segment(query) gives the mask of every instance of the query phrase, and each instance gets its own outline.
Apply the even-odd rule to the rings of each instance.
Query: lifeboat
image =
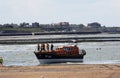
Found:
[[[86,56],[86,51],[82,49],[80,50],[78,46],[77,45],[63,46],[59,46],[55,48],[54,47],[53,45],[47,44],[38,44],[37,51],[34,51],[34,53],[39,61],[41,65],[42,64],[57,63],[73,62],[82,62],[84,57],[85,54]]]

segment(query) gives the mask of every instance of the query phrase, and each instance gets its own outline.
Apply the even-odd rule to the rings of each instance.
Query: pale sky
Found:
[[[102,24],[102,25],[111,26],[120,26],[120,0],[0,0],[0,24],[9,23],[16,23],[18,24],[24,22],[32,23],[33,22],[38,22],[41,24],[49,24],[53,23],[64,22],[64,21],[69,22],[72,24],[85,24],[85,25],[92,22],[98,22]]]

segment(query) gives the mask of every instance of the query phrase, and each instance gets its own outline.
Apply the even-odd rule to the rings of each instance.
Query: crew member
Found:
[[[54,47],[52,43],[51,45],[51,50],[53,50],[53,46]]]
[[[49,44],[47,42],[46,46],[48,52],[49,50]]]
[[[41,44],[41,51],[45,51],[45,44]]]
[[[37,49],[39,52],[40,48],[39,44],[38,43]]]

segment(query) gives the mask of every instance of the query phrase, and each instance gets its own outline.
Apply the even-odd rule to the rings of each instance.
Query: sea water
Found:
[[[86,50],[86,54],[84,58],[82,63],[75,63],[78,64],[119,64],[120,62],[120,42],[84,42],[82,43],[77,43],[77,45],[78,45],[80,49],[82,49]],[[15,45],[5,45],[1,44],[0,47],[0,57],[1,55],[4,61],[3,64],[5,66],[32,66],[39,65],[39,62],[36,57],[34,53],[35,49],[36,51],[37,44],[31,44]],[[54,46],[71,45],[68,43],[55,43]],[[71,64],[73,63],[69,63],[67,64]]]

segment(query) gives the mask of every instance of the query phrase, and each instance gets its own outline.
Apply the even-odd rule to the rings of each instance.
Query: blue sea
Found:
[[[82,63],[81,62],[79,63],[74,63],[76,64],[120,64],[120,42],[83,42],[81,43],[77,43],[77,45],[78,45],[80,49],[82,49],[86,50],[86,54],[84,58]],[[34,52],[36,50],[37,44],[20,44],[22,45],[14,44],[8,44],[10,45],[6,44],[7,45],[3,44],[0,44],[0,55],[3,59],[4,60],[3,65],[6,66],[35,66],[40,64],[35,55]],[[56,43],[53,45],[58,46],[67,45],[71,45],[71,43]],[[73,63],[65,63],[68,64],[75,64]]]

